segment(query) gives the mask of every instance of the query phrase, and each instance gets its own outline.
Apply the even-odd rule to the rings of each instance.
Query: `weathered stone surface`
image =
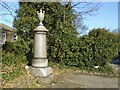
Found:
[[[48,65],[48,59],[46,58],[43,59],[39,58],[41,59],[37,58],[36,59],[34,58],[32,62],[32,66],[35,67],[47,67]]]
[[[30,67],[30,74],[34,76],[45,77],[46,77],[51,74],[52,74],[52,68],[50,67],[45,67],[41,68],[35,67]]]
[[[47,84],[53,81],[54,77],[54,74],[50,73],[52,74],[50,74],[46,77],[41,77],[37,76],[36,78],[36,82],[39,84]]]

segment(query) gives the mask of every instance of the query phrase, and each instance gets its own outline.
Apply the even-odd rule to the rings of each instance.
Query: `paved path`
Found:
[[[118,83],[118,77],[111,76],[113,77],[107,76],[97,76],[93,75],[81,74],[79,72],[71,71],[73,72],[69,71],[71,72],[65,72],[60,75],[60,77],[58,74],[59,79],[55,81],[57,82],[53,83],[53,85],[49,87],[56,88],[118,88],[119,85],[120,87],[120,83]]]
[[[118,88],[118,77],[106,77],[98,76],[88,75],[84,75],[76,73],[68,73],[70,74],[65,74],[63,78],[64,80],[70,83],[76,84],[84,88]]]

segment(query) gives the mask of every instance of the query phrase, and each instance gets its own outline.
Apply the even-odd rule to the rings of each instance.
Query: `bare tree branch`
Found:
[[[85,5],[81,5],[80,7],[80,5],[76,7],[74,7],[74,11],[78,16],[81,15],[88,15],[92,16],[94,12],[98,10],[99,8],[100,3],[95,4],[95,6],[93,3],[89,3],[88,2],[84,3],[81,3]],[[81,6],[82,6],[82,7],[81,8]],[[77,9],[79,10],[76,10]]]
[[[72,7],[73,5],[73,12],[77,17],[74,21],[74,25],[75,25],[79,33],[80,34],[84,33],[88,30],[88,26],[84,25],[83,19],[84,20],[85,19],[87,15],[91,16],[95,15],[96,11],[98,11],[100,3],[85,2],[84,2],[81,2],[77,3],[73,3]]]
[[[12,15],[13,18],[14,16],[12,12],[8,6],[3,3],[0,3],[2,6],[3,7]]]
[[[67,12],[65,12],[69,10],[69,8],[72,8],[73,9],[73,13],[75,14],[77,18],[75,19],[73,23],[77,25],[74,25],[77,27],[75,28],[80,28],[81,31],[84,32],[82,31],[87,30],[87,26],[85,24],[84,26],[83,20],[85,17],[85,16],[89,15],[90,16],[94,15],[94,13],[98,10],[99,6],[100,3],[94,4],[96,3],[88,2],[74,2],[76,3],[71,2],[71,4],[71,7],[65,7],[68,3],[70,3],[70,2],[64,2],[63,1],[63,5],[66,5],[63,7],[64,17],[63,15],[64,19],[63,21],[67,20],[66,19],[65,16],[66,18]],[[10,17],[15,18],[16,14],[15,13],[16,8],[15,5],[9,5],[9,4],[4,2],[0,2],[1,7],[3,8],[0,12],[0,16],[6,21],[8,22],[10,20],[5,20],[7,19],[4,17],[8,16],[12,16]]]
[[[10,19],[14,19],[16,15],[15,13],[16,9],[16,5],[15,5],[12,3],[0,2],[0,8],[1,6],[0,15],[4,21],[9,22],[13,23],[12,22],[11,20],[10,22]],[[9,19],[6,17],[11,17]]]

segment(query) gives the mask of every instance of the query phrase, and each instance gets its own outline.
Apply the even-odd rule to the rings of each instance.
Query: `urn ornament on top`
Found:
[[[40,10],[40,14],[37,10],[37,14],[40,21],[39,25],[43,25],[42,20],[43,22],[44,18],[45,10],[44,12],[41,8]]]

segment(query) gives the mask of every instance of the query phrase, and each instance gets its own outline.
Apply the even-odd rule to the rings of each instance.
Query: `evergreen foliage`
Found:
[[[118,53],[118,35],[110,32],[107,29],[103,28],[99,28],[97,29],[93,29],[89,34],[84,36],[80,38],[79,48],[82,58],[78,59],[81,60],[80,63],[82,60],[83,66],[84,68],[84,66],[90,68],[88,67],[93,68],[95,66],[99,66],[103,68],[109,65],[111,61]]]
[[[39,22],[36,11],[38,11],[42,6],[42,8],[45,12],[45,18],[43,22],[46,27],[49,31],[48,35],[47,39],[48,38],[47,44],[48,50],[48,58],[53,61],[62,63],[70,58],[73,54],[70,48],[71,47],[75,46],[75,42],[77,41],[77,31],[75,27],[72,23],[73,20],[75,19],[76,15],[72,13],[71,3],[70,2],[66,5],[62,5],[62,4],[58,2],[56,3],[51,2],[51,3],[33,3],[23,2],[25,3],[20,2],[20,8],[18,12],[17,11],[18,15],[16,18],[14,22],[14,26],[18,31],[18,33],[20,36],[26,43],[33,40],[33,28],[34,30],[37,26]],[[67,54],[69,55],[66,55]]]

